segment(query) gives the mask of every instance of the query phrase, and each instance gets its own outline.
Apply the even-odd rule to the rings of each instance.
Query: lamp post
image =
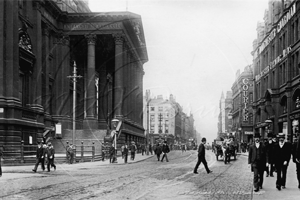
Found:
[[[115,149],[114,158],[114,162],[117,162],[117,133],[116,128],[118,124],[119,120],[115,118],[112,120],[113,130],[114,144]]]
[[[76,63],[74,60],[74,65],[73,65],[74,67],[73,74],[72,76],[68,76],[66,77],[72,79],[73,83],[73,124],[72,141],[73,145],[75,145],[75,128],[76,112],[76,83],[78,78],[82,78],[82,76],[81,75],[77,75],[77,72]]]
[[[270,126],[270,125],[272,122],[272,120],[268,119],[266,120],[265,121],[266,125],[267,124],[266,128],[267,126],[267,137],[268,137]]]

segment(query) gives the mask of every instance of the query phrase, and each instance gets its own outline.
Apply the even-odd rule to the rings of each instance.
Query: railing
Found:
[[[22,140],[20,145],[4,145],[2,146],[3,152],[3,157],[7,162],[20,163],[24,163],[35,162],[35,158],[37,147],[37,145],[24,145],[24,140],[23,142]],[[85,162],[93,162],[97,159],[98,161],[101,155],[95,155],[95,147],[94,142],[90,145],[84,145],[82,140],[81,145],[82,146],[75,146],[74,157],[74,161]],[[64,155],[65,153],[65,156],[56,156],[56,159],[57,160],[68,160],[68,154],[66,150],[63,152],[56,152],[56,154]],[[68,141],[67,144],[68,146]]]

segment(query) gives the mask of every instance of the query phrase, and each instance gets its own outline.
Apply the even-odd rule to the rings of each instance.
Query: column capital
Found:
[[[85,35],[85,37],[87,41],[88,44],[92,44],[95,45],[96,44],[97,36],[98,35],[92,34],[88,34],[90,35]]]
[[[49,37],[51,29],[49,25],[47,24],[43,26],[42,30],[42,34],[48,37]]]
[[[57,44],[64,45],[68,46],[69,44],[69,40],[70,40],[69,36],[63,33],[57,33],[56,35],[56,39],[55,43]]]
[[[113,39],[114,37],[115,43],[116,45],[120,45],[124,43],[125,37],[126,36],[122,33],[114,33],[113,35],[112,33]]]

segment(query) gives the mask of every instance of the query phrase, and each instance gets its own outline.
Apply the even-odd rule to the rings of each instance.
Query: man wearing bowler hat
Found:
[[[266,150],[266,162],[267,162],[266,166],[266,170],[267,174],[266,176],[267,178],[270,174],[270,177],[273,177],[273,172],[275,171],[274,158],[275,154],[274,156],[274,147],[276,144],[277,143],[273,142],[273,135],[272,133],[268,133],[268,140],[265,146]]]
[[[257,192],[260,190],[258,189],[262,189],[263,181],[263,176],[266,165],[266,154],[265,147],[261,141],[260,140],[260,135],[259,133],[255,133],[254,138],[254,143],[249,149],[248,163],[251,165],[251,171],[254,172],[254,180],[253,178],[254,191]]]
[[[277,137],[278,137],[279,143],[275,145],[274,151],[275,159],[275,165],[277,172],[276,188],[279,190],[287,188],[286,187],[286,177],[288,165],[290,160],[292,151],[292,147],[291,143],[285,141],[285,134],[283,133],[279,133]]]

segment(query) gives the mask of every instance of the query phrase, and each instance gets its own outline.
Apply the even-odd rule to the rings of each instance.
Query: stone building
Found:
[[[236,78],[231,88],[232,90],[232,109],[230,112],[232,119],[232,124],[231,131],[234,136],[235,134],[236,141],[241,142],[251,142],[253,135],[253,111],[252,107],[253,99],[253,69],[251,65],[245,67],[241,74],[239,69],[236,74]]]
[[[285,133],[287,140],[292,140],[297,132],[300,115],[300,63],[299,57],[300,45],[300,28],[299,24],[300,20],[300,1],[275,1],[273,0],[269,2],[269,7],[265,14],[264,22],[258,24],[257,31],[257,38],[253,43],[253,53],[254,83],[254,98],[253,102],[254,114],[254,130],[259,133],[265,138],[270,131],[272,134]]]
[[[118,12],[92,13],[88,7],[88,1],[70,0],[2,0],[0,4],[0,112],[0,145],[18,145],[22,139],[25,144],[34,144],[43,137],[51,139],[56,146],[72,139],[73,93],[73,81],[67,77],[73,74],[73,69],[75,62],[77,67],[77,75],[83,76],[76,81],[76,125],[75,142],[77,146],[82,140],[86,144],[93,142],[99,147],[103,138],[111,129],[111,119],[118,118],[122,123],[121,134],[118,141],[119,145],[125,142],[144,140],[143,115],[143,65],[148,59],[142,21],[140,15],[128,12]]]

